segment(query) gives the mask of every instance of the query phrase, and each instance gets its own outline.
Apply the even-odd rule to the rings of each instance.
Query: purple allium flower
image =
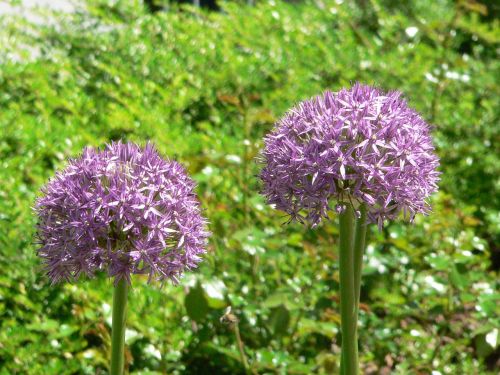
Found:
[[[357,83],[350,89],[344,89],[336,93],[328,91],[321,95],[301,103],[289,110],[265,139],[265,148],[262,154],[264,167],[260,175],[263,182],[263,192],[268,202],[289,214],[291,220],[302,222],[306,220],[316,226],[331,211],[330,200],[338,202],[350,202],[356,207],[363,203],[367,205],[369,220],[382,226],[384,219],[393,219],[402,211],[412,219],[416,213],[427,213],[430,209],[425,199],[437,189],[439,160],[435,153],[430,134],[430,127],[414,109],[409,108],[401,93],[396,91],[387,93],[375,88]]]
[[[40,245],[37,253],[43,258],[52,282],[77,279],[83,274],[93,276],[96,271],[104,270],[117,281],[123,278],[130,282],[130,274],[149,274],[149,279],[178,281],[184,270],[195,268],[205,250],[208,234],[205,220],[194,192],[194,183],[178,162],[164,160],[150,143],[143,148],[131,143],[123,144],[119,142],[107,146],[103,151],[86,148],[78,159],[71,160],[66,169],[58,173],[42,190],[43,195],[37,200],[35,209],[39,217],[37,238]]]

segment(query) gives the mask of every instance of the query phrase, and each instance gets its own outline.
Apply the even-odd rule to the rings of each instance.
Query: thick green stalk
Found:
[[[354,253],[353,249],[354,241],[354,214],[352,206],[345,202],[346,209],[339,215],[340,229],[340,246],[339,257],[340,291],[341,324],[342,336],[342,348],[341,371],[346,375],[358,375],[358,353],[356,328],[357,330],[356,305],[355,301],[356,293],[354,279]]]
[[[124,348],[125,330],[126,310],[128,287],[127,280],[122,279],[115,285],[113,299],[112,326],[112,341],[111,364],[110,375],[122,375],[124,368]]]
[[[363,256],[365,248],[365,243],[367,228],[367,221],[366,223],[367,214],[366,207],[363,203],[359,208],[359,217],[357,217],[356,222],[354,244],[354,280],[356,295],[355,294],[356,312],[356,322],[358,317],[359,309],[360,294],[361,282],[362,268]]]

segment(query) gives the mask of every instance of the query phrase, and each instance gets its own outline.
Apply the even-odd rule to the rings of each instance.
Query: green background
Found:
[[[129,300],[126,359],[128,371],[135,374],[243,374],[243,366],[233,327],[219,321],[228,305],[237,319],[245,354],[254,374],[319,374],[336,372],[339,358],[338,233],[336,217],[313,230],[297,224],[284,225],[285,216],[267,206],[259,193],[257,156],[264,136],[276,121],[293,104],[327,89],[336,90],[358,81],[400,91],[434,128],[435,145],[442,160],[440,191],[432,197],[433,214],[417,218],[414,226],[400,221],[370,231],[364,269],[360,319],[360,360],[363,374],[497,374],[500,367],[500,298],[498,272],[500,265],[500,191],[499,50],[500,30],[497,7],[476,1],[317,1],[304,2],[221,3],[222,11],[212,12],[188,6],[150,14],[140,1],[91,2],[71,14],[40,9],[38,18],[0,15],[0,374],[106,374],[109,354],[112,282],[103,276],[76,284],[49,285],[33,245],[35,219],[32,208],[40,187],[86,145],[101,147],[111,140],[154,141],[162,154],[182,162],[198,183],[197,191],[213,231],[205,261],[178,286],[148,285],[142,277],[135,277]]]

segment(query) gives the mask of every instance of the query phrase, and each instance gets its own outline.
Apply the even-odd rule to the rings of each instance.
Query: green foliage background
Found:
[[[254,7],[223,2],[221,12],[207,12],[189,6],[149,15],[139,1],[89,2],[86,10],[68,14],[41,11],[40,17],[54,20],[41,25],[26,17],[0,17],[0,374],[106,374],[109,351],[112,283],[103,277],[72,285],[50,285],[36,256],[33,240],[35,219],[31,208],[40,187],[86,145],[100,147],[111,140],[154,141],[163,154],[181,161],[197,181],[199,194],[213,233],[207,257],[197,272],[187,275],[180,287],[151,285],[136,277],[129,300],[126,362],[131,374],[236,374],[244,372],[234,330],[219,321],[226,307],[231,305],[253,374],[319,374],[336,372],[339,355],[339,321],[336,217],[315,231],[295,224],[283,226],[284,216],[268,207],[259,195],[257,156],[264,136],[288,107],[327,88],[337,90],[356,80],[404,92],[410,103],[432,124],[443,172],[440,192],[433,197],[433,215],[417,218],[415,225],[392,223],[381,232],[372,227],[364,267],[360,332],[362,369],[364,374],[497,374],[500,367],[500,298],[498,274],[500,263],[500,220],[499,23],[497,10],[475,1],[322,1],[293,3],[260,2]]]

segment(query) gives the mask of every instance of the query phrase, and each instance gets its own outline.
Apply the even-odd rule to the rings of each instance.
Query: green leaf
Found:
[[[293,310],[300,307],[293,301],[294,297],[292,293],[284,291],[280,291],[272,294],[262,303],[262,307],[269,308],[275,308],[281,305],[285,306],[289,310]]]
[[[209,305],[203,289],[199,283],[193,288],[191,288],[185,298],[185,306],[188,316],[192,319],[198,322],[202,321],[208,313],[209,309]]]
[[[300,320],[299,329],[299,333],[302,337],[313,333],[317,333],[322,335],[331,339],[338,333],[339,329],[339,325],[334,323],[321,321],[316,321],[316,320],[304,318]]]
[[[288,328],[290,321],[290,313],[288,309],[284,305],[280,305],[272,310],[268,323],[268,325],[273,333],[276,335],[281,335],[285,334]]]
[[[227,304],[225,300],[224,295],[226,288],[225,284],[221,280],[213,279],[203,282],[203,289],[206,295],[206,297],[209,307],[216,309],[224,308]]]
[[[486,334],[481,334],[477,336],[476,336],[474,340],[476,349],[476,351],[479,357],[484,358],[488,356],[492,353],[494,349],[486,340]]]
[[[452,283],[456,288],[461,289],[465,288],[468,284],[467,274],[465,273],[461,273],[459,270],[460,266],[459,268],[457,265],[452,265],[451,271],[449,276]]]

